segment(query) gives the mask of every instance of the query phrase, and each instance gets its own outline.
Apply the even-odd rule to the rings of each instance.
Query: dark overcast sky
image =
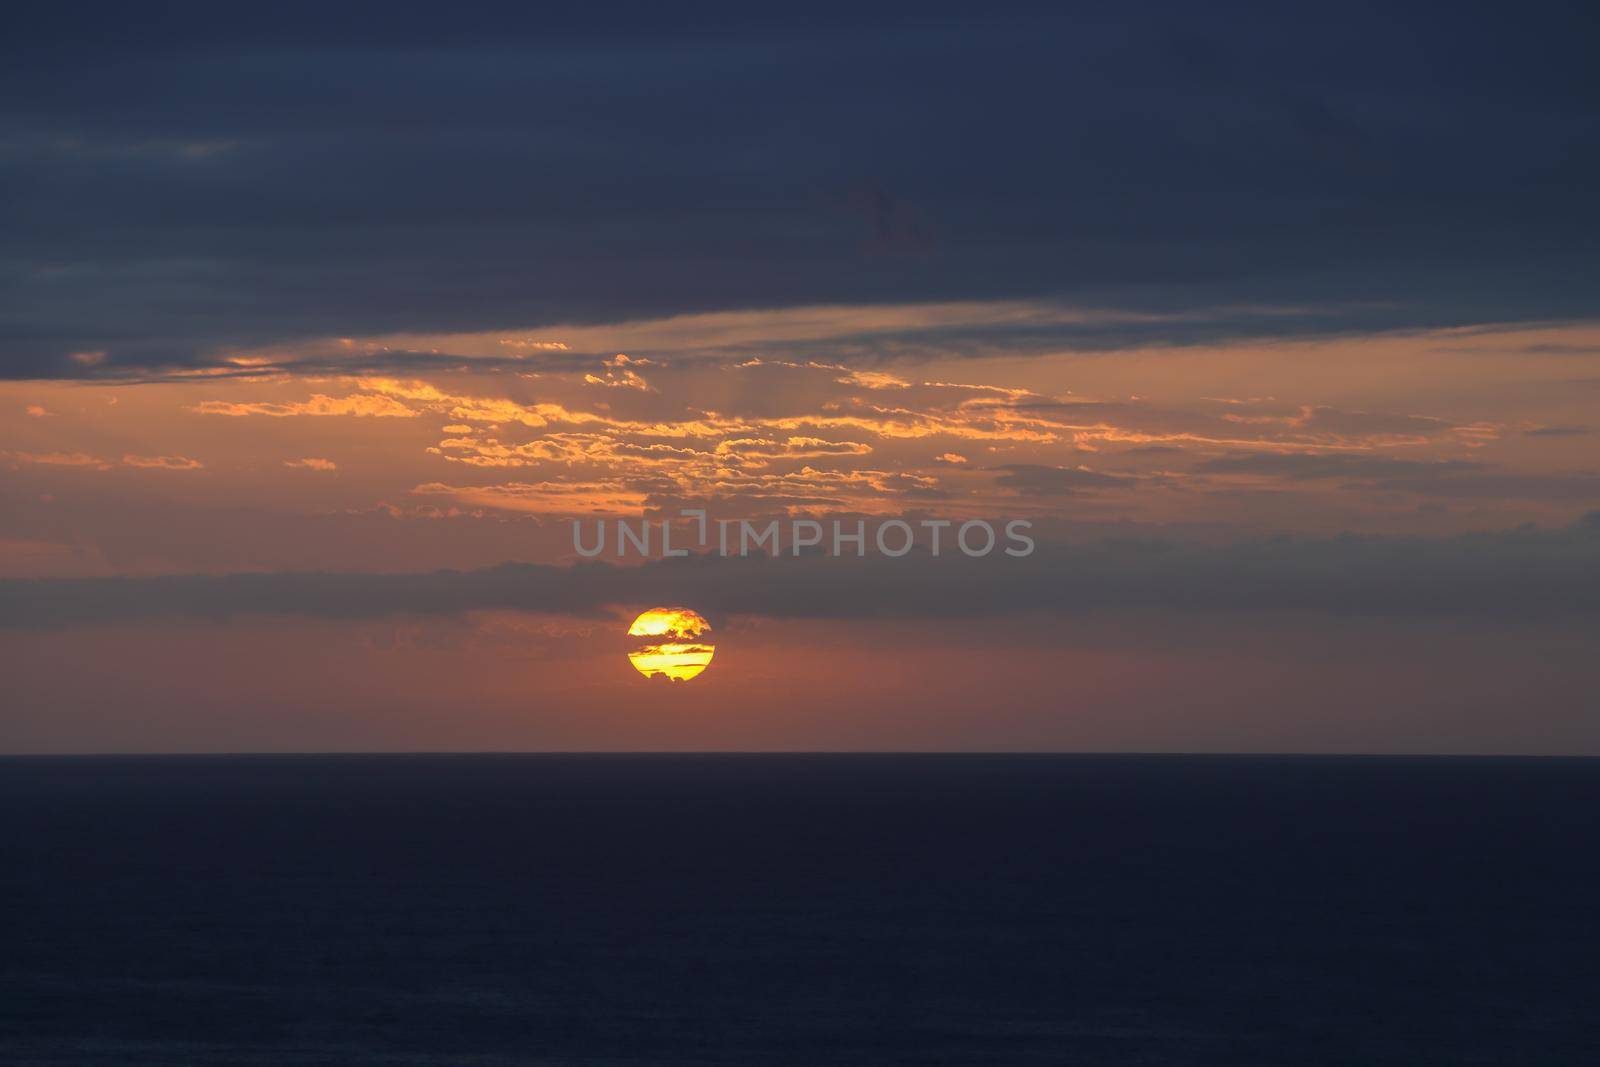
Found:
[[[774,17],[725,6],[609,6],[590,15],[515,4],[470,11],[425,7],[20,6],[8,14],[0,63],[0,362],[14,378],[79,373],[70,352],[106,351],[108,366],[204,363],[219,346],[392,331],[488,329],[743,307],[1030,296],[1132,308],[1283,304],[1303,313],[1274,320],[1274,331],[1431,325],[1570,316],[1592,298],[1598,177],[1594,14],[1585,6],[1177,5],[1088,5],[1047,17],[1012,8],[979,18],[939,5],[868,15],[823,6]]]

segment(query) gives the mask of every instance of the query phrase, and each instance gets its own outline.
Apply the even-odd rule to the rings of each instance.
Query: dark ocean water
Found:
[[[0,760],[0,1064],[451,1064],[691,1064],[1594,1065],[1600,1057],[1600,761],[1018,756],[343,756]]]

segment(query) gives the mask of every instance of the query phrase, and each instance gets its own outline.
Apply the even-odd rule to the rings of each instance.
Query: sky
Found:
[[[1600,304],[1596,298],[1600,121],[1593,15],[1579,5],[1150,5],[833,7],[770,15],[717,4],[552,15],[533,6],[289,6],[257,11],[193,5],[20,10],[0,39],[0,752],[647,750],[1188,751],[1599,754]],[[730,559],[695,541],[684,508],[726,520],[882,524],[1029,523],[1031,555],[805,550]],[[629,624],[652,607],[698,612],[716,649],[702,673],[678,682],[633,670]],[[671,520],[685,558],[580,557],[572,526]]]

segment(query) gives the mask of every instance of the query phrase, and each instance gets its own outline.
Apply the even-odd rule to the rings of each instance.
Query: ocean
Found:
[[[336,756],[9,758],[0,760],[0,1064],[24,1065],[879,1065],[1586,1065],[1600,1062],[1600,761],[1546,759],[947,755],[342,755]]]

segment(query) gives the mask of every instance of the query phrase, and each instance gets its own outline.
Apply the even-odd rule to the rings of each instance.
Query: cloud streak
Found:
[[[633,566],[507,564],[489,569],[411,574],[281,573],[78,579],[22,579],[0,582],[0,626],[33,628],[168,619],[274,615],[342,619],[502,610],[591,616],[646,602],[691,603],[707,613],[800,618],[973,618],[1022,613],[1061,617],[1128,610],[1158,610],[1190,615],[1247,612],[1286,612],[1399,618],[1457,616],[1503,620],[1587,618],[1600,612],[1600,512],[1566,529],[1511,531],[1437,539],[1397,538],[1276,539],[1217,547],[1166,541],[1111,540],[1078,545],[1042,544],[1034,555],[1021,559],[912,556],[901,559],[828,557],[722,559],[705,555]]]

